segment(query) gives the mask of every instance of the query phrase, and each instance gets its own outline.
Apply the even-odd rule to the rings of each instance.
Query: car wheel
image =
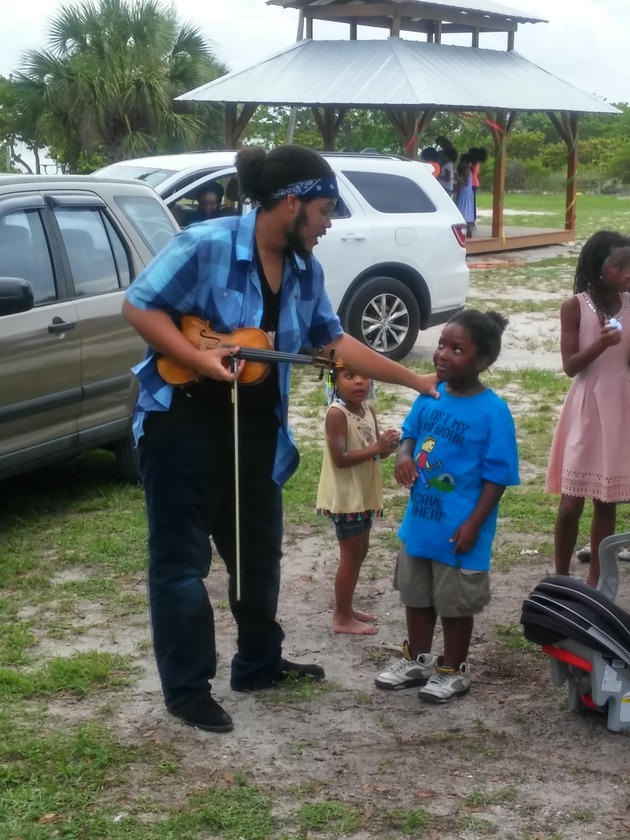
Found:
[[[374,277],[365,282],[353,296],[348,304],[344,321],[344,326],[347,332],[376,351],[393,360],[400,360],[409,353],[417,340],[420,324],[420,312],[417,300],[408,287],[400,281],[390,277]]]
[[[133,435],[129,434],[128,436],[116,442],[113,446],[113,450],[115,455],[117,468],[122,478],[127,481],[135,483],[140,482],[141,479],[139,467],[138,454]]]

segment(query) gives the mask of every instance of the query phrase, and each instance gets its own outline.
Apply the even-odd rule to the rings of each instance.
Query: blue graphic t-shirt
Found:
[[[513,419],[507,404],[489,388],[474,396],[460,397],[448,394],[445,383],[439,383],[440,401],[422,395],[417,398],[403,424],[401,441],[410,438],[415,441],[414,454],[418,476],[411,489],[409,502],[399,532],[408,554],[471,570],[486,571],[490,568],[491,549],[496,527],[498,505],[482,526],[476,544],[469,552],[453,554],[454,544],[449,541],[457,529],[471,514],[479,500],[484,480],[504,486],[519,484],[517,446]]]

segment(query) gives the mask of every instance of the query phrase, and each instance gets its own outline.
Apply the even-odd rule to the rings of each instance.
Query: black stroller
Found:
[[[567,682],[569,709],[575,712],[582,706],[607,713],[607,727],[614,732],[630,729],[630,615],[614,603],[618,591],[619,575],[616,555],[618,550],[630,542],[630,532],[607,537],[600,545],[600,577],[595,590],[577,579],[565,576],[549,576],[541,581],[523,603],[521,619],[525,637],[530,641],[541,646],[543,651],[551,657],[551,677],[554,684],[559,686]]]

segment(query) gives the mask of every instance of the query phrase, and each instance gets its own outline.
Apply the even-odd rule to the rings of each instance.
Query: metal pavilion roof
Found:
[[[524,14],[519,10],[492,0],[460,0],[459,4],[445,0],[387,0],[387,4],[399,8],[405,18],[415,20],[440,20],[458,25],[459,31],[465,31],[485,22],[490,29],[500,29],[502,24],[534,23],[547,22],[542,18]],[[318,19],[339,20],[344,8],[352,6],[354,12],[365,10],[362,14],[369,15],[373,20],[369,25],[386,25],[386,19],[391,10],[385,12],[383,0],[323,0],[267,0],[267,5],[276,5],[285,8],[299,9],[315,15]],[[471,21],[467,26],[467,17],[471,17]],[[380,20],[379,24],[374,22]]]
[[[184,94],[178,99],[251,104],[304,106],[323,105],[370,108],[387,107],[429,107],[441,110],[479,110],[558,111],[592,113],[617,113],[617,109],[605,102],[580,90],[530,62],[514,51],[500,51],[390,38],[383,40],[302,40],[250,68],[229,74]]]

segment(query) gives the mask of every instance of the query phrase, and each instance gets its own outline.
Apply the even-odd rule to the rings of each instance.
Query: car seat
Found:
[[[225,205],[221,207],[220,214],[222,216],[240,215],[242,209],[240,189],[238,179],[235,175],[228,182],[225,189],[225,199],[233,203],[230,205]]]
[[[568,708],[574,712],[583,707],[607,713],[607,727],[614,732],[630,729],[630,614],[615,603],[619,585],[618,550],[630,542],[630,532],[604,538],[600,546],[600,576],[596,589],[572,577],[556,575],[544,578],[523,602],[521,619],[525,638],[541,647],[551,660],[551,680],[556,685],[568,684]]]

